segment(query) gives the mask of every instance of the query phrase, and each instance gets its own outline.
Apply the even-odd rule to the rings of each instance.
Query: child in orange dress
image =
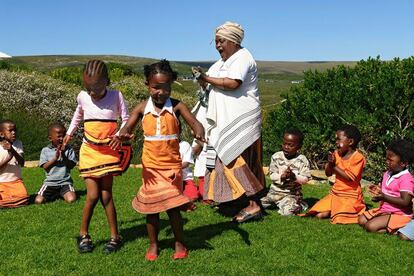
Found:
[[[365,211],[365,204],[363,199],[363,195],[360,183],[362,176],[363,169],[365,165],[365,158],[357,149],[357,145],[361,139],[361,135],[358,129],[352,125],[345,125],[336,132],[336,143],[337,149],[334,153],[329,155],[325,170],[326,176],[336,175],[336,180],[329,194],[317,202],[308,212],[305,216],[315,216],[320,219],[330,218],[331,224],[345,224],[358,223],[358,216]]]
[[[182,166],[179,149],[180,122],[177,116],[181,115],[191,128],[195,137],[204,142],[204,130],[202,126],[183,103],[175,99],[170,98],[172,83],[177,79],[177,73],[172,70],[167,59],[162,61],[143,67],[150,98],[136,106],[126,124],[120,131],[120,138],[127,141],[133,137],[132,131],[141,118],[144,135],[144,141],[142,157],[143,173],[143,183],[139,191],[132,201],[133,208],[139,213],[146,214],[147,228],[150,244],[145,256],[147,260],[152,261],[156,260],[158,256],[159,213],[166,211],[175,237],[175,251],[172,259],[182,259],[188,257],[188,252],[183,240],[183,224],[179,207],[190,202],[189,198],[183,195]]]

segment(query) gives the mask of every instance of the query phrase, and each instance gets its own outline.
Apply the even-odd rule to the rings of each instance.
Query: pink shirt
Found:
[[[400,197],[400,192],[405,191],[412,194],[414,190],[414,179],[410,172],[406,169],[392,176],[390,171],[385,172],[383,178],[381,186],[381,190],[383,194],[394,197]],[[380,209],[381,211],[396,214],[408,216],[412,216],[412,206],[406,207],[402,207],[386,202],[382,202]]]
[[[122,126],[125,124],[129,117],[128,113],[128,109],[121,92],[114,90],[110,90],[108,88],[106,94],[103,98],[96,101],[92,99],[86,91],[82,91],[78,94],[77,99],[78,105],[75,112],[70,125],[68,129],[67,134],[72,136],[76,130],[79,124],[83,120],[117,120],[120,116],[122,119]]]

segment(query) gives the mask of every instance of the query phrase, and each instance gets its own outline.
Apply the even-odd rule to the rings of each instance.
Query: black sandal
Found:
[[[93,246],[91,238],[89,234],[85,234],[80,236],[77,238],[77,243],[78,249],[80,253],[88,253],[93,251]]]
[[[116,237],[118,238],[111,237],[111,239],[106,243],[104,247],[103,252],[108,254],[111,253],[118,251],[121,247],[122,245],[122,241],[121,237]]]

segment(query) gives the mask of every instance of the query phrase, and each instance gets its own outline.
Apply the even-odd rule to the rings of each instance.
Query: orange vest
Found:
[[[142,157],[142,163],[144,167],[162,169],[181,168],[182,164],[179,149],[179,122],[174,113],[172,114],[164,109],[158,116],[150,112],[144,115],[142,121],[142,125],[144,136],[144,143]]]

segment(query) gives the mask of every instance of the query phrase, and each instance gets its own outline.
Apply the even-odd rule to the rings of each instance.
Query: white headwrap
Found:
[[[244,37],[244,31],[241,25],[237,23],[228,21],[216,28],[216,36],[222,37],[239,45],[241,45],[241,43]]]

